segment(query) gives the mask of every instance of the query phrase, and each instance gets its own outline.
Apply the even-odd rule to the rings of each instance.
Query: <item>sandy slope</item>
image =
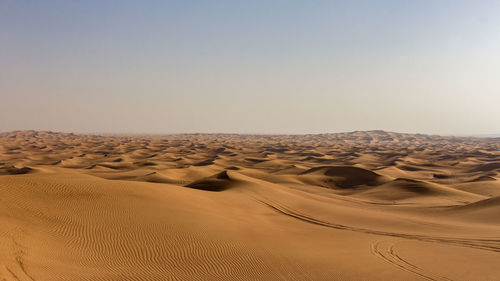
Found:
[[[378,131],[296,136],[189,135],[153,136],[101,136],[25,131],[0,133],[0,280],[341,280],[500,280],[500,180],[500,140],[401,134]]]

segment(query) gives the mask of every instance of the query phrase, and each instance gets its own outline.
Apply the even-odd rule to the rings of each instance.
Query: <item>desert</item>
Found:
[[[380,131],[358,131],[346,133],[299,135],[182,134],[176,135],[101,135],[35,131],[14,131],[0,134],[0,280],[500,280],[500,139],[409,134]]]
[[[434,0],[403,1],[383,0],[332,1],[272,0],[229,1],[225,0],[89,0],[11,1],[0,1],[0,281],[160,281],[164,280],[263,281],[285,280],[400,281],[426,280],[451,281],[500,281],[500,1]]]

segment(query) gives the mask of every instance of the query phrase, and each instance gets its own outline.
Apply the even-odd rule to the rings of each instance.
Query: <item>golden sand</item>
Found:
[[[393,133],[380,131],[294,136],[215,135],[105,136],[27,131],[0,133],[0,280],[496,280],[500,280],[500,139],[463,138]]]

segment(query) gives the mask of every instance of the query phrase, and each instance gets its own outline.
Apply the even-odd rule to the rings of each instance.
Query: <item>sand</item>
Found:
[[[0,280],[500,280],[500,139],[446,137],[376,131],[294,136],[222,135],[106,136],[30,131],[0,133]]]

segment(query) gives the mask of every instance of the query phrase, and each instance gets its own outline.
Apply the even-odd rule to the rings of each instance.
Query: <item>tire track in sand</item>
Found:
[[[404,259],[395,251],[394,247],[397,242],[389,241],[384,241],[376,240],[371,245],[371,253],[377,257],[390,264],[402,270],[419,276],[427,280],[436,281],[453,281],[451,279],[438,275],[428,272]]]
[[[421,241],[453,244],[461,246],[475,248],[497,252],[499,251],[498,240],[480,239],[474,243],[474,239],[445,238],[428,236],[386,232],[355,227],[337,224],[321,220],[280,205],[274,202],[264,201],[257,199],[261,203],[280,213],[303,221],[318,225],[342,230],[346,230],[364,233],[410,239]],[[371,243],[371,253],[377,257],[404,271],[417,275],[427,280],[438,281],[453,281],[451,279],[428,272],[409,262],[396,253],[394,247],[396,242],[386,241],[377,241]],[[488,242],[493,244],[488,244]]]
[[[376,230],[339,224],[319,219],[284,206],[269,200],[264,201],[256,198],[256,200],[275,211],[279,213],[305,222],[335,229],[351,231],[363,233],[407,239],[428,242],[441,243],[483,250],[500,253],[500,238],[466,238],[444,237],[432,236],[420,234],[399,233]]]

